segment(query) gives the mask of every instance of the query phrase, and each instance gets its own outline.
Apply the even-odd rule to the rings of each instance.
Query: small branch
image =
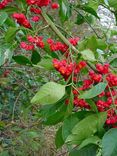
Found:
[[[12,117],[12,121],[11,121],[13,124],[14,120],[14,116],[16,105],[21,94],[21,92],[20,92],[17,97],[14,103],[13,108]]]
[[[74,52],[79,53],[79,51],[68,41],[65,37],[58,29],[48,16],[45,12],[43,8],[42,11],[42,15],[45,20],[52,29],[64,43],[74,51]]]
[[[93,31],[97,37],[101,39],[102,37],[99,36],[96,31],[89,22],[86,18],[86,17],[81,14],[78,10],[74,8],[75,11],[84,18],[87,23]]]

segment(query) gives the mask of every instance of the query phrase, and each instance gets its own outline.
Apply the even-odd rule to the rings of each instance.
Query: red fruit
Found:
[[[34,22],[38,22],[40,19],[40,17],[38,16],[34,16],[30,19]]]
[[[21,42],[20,45],[21,48],[27,50],[34,50],[34,45],[32,44],[28,44],[25,42]]]
[[[24,14],[20,13],[15,13],[11,16],[15,19],[16,19],[17,23],[27,28],[31,28],[30,22],[29,22]]]
[[[4,77],[6,77],[10,74],[10,70],[6,70],[3,74]]]
[[[55,2],[51,4],[51,8],[54,9],[58,9],[59,8],[59,4]]]
[[[32,6],[30,9],[30,11],[36,14],[41,14],[41,10],[42,9],[36,8]]]

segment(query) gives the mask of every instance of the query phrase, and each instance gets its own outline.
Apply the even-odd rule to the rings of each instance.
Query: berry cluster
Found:
[[[53,59],[53,65],[56,70],[60,72],[60,73],[64,78],[66,81],[73,72],[74,76],[78,74],[85,66],[86,68],[86,62],[84,61],[82,61],[77,64],[74,62],[75,63],[71,63],[73,62],[67,63],[67,60],[63,60],[59,61],[58,59]]]
[[[0,9],[2,9],[6,7],[9,3],[10,2],[13,0],[2,0],[4,1],[0,2]]]
[[[109,73],[106,78],[106,80],[107,80],[110,87],[117,86],[117,76],[111,73]]]
[[[26,0],[27,4],[30,5],[36,5],[40,7],[47,6],[48,6],[51,0]]]
[[[65,44],[61,42],[57,41],[55,42],[53,39],[49,38],[48,37],[47,41],[44,41],[42,36],[34,36],[34,37],[30,35],[26,37],[28,38],[27,39],[28,43],[24,42],[22,42],[20,43],[20,47],[26,50],[33,50],[35,45],[38,47],[43,49],[45,47],[45,43],[49,44],[50,49],[52,52],[55,51],[53,52],[57,51],[61,51],[63,53],[67,54],[66,56],[68,55],[69,51],[68,50],[68,46]],[[71,38],[68,40],[72,43],[70,44],[76,45],[77,45],[77,44],[79,40],[79,38],[77,37],[75,38]],[[81,67],[83,65],[82,63]]]
[[[39,7],[48,6],[51,2],[51,0],[26,0],[27,4],[30,5],[35,5]],[[51,8],[54,9],[58,9],[59,8],[59,4],[55,2],[51,4]]]
[[[78,90],[75,89],[72,91],[74,96],[73,105],[76,107],[81,108],[90,109],[90,107],[88,103],[83,99],[79,99],[78,95],[79,96]],[[67,104],[69,104],[69,99],[66,99],[65,104],[69,105]]]
[[[17,21],[17,23],[27,28],[31,28],[30,22],[28,20],[24,14],[20,13],[15,13],[11,16]]]
[[[29,44],[25,42],[21,42],[20,45],[21,48],[27,50],[34,50],[34,45],[33,44]]]
[[[96,64],[96,68],[98,72],[102,74],[106,74],[109,73],[109,64],[107,63],[103,64],[105,65],[100,64]]]
[[[55,41],[49,38],[47,41],[47,42],[50,46],[51,51],[59,51],[64,52],[62,53],[68,52],[68,46],[65,44],[61,42],[57,41]],[[77,42],[81,39],[79,37],[76,37],[68,39],[71,44],[75,46],[79,43]]]
[[[29,6],[30,4],[30,12],[34,14],[38,14],[38,15],[35,15],[30,18],[31,21],[33,22],[37,22],[41,19],[39,15],[40,13],[41,16],[41,8],[39,7],[48,6],[50,4],[51,0],[26,0],[26,2]],[[30,29],[31,28],[31,24],[29,20],[27,18],[23,13],[14,13],[12,16],[17,22],[19,24],[22,26],[23,26]],[[4,1],[0,3],[0,9],[4,8],[11,0],[4,0]],[[59,8],[59,4],[57,3],[52,3],[51,5],[52,9],[57,9]]]
[[[108,86],[107,86],[105,91],[104,91],[99,95],[95,98],[94,99],[95,105],[96,105],[99,112],[103,112],[107,111],[107,117],[106,124],[115,127],[117,126],[117,115],[115,111],[117,108],[117,91],[113,87],[117,86],[117,76],[111,73],[109,66],[109,64],[105,63],[107,64],[101,65],[103,64],[96,64],[97,73],[96,73],[93,71],[89,71],[89,74],[87,79],[82,80],[83,83],[81,87],[80,87],[75,90],[73,90],[74,98],[73,103],[75,107],[79,107],[81,110],[81,108],[90,109],[90,107],[88,103],[83,99],[79,99],[79,95],[78,91],[82,90],[86,90],[92,87],[94,83],[95,84],[96,84],[102,81],[103,81],[103,74],[106,79],[108,83]],[[61,70],[62,69],[64,70],[65,67],[66,72],[63,74],[67,74],[62,76],[65,77],[67,75],[68,67],[63,65],[62,61],[54,60],[53,61],[54,66],[62,75]],[[72,64],[73,68],[71,68],[72,72],[71,70],[69,74],[69,77],[74,71],[75,73],[76,65],[77,64]],[[69,104],[69,99],[67,99],[66,102],[66,104]],[[66,65],[67,60],[64,60],[65,64]],[[78,72],[76,72],[76,73],[80,73]]]

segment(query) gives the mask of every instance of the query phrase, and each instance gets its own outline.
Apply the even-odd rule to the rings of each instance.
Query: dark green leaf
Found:
[[[71,115],[64,120],[62,130],[63,139],[66,140],[69,135],[71,134],[73,127],[77,124],[79,120],[78,117],[77,118],[75,114],[73,115]]]
[[[80,9],[82,9],[86,12],[90,13],[91,14],[97,18],[100,19],[95,10],[91,7],[87,6],[84,6]]]
[[[104,137],[103,135],[102,144],[102,148],[103,156],[116,156],[117,154],[117,138],[116,140],[117,136],[117,128],[112,128],[114,129],[111,129],[105,133]]]
[[[55,144],[57,149],[61,147],[63,147],[61,146],[65,143],[64,142],[62,135],[62,127],[60,127],[56,133],[55,140]]]
[[[114,67],[115,68],[117,68],[117,58],[113,58],[115,59],[111,60],[110,65]]]
[[[84,17],[79,14],[78,13],[77,18],[75,23],[79,25],[83,23],[84,23],[85,19],[84,21]]]
[[[92,111],[97,112],[98,112],[98,110],[96,104],[90,99],[86,99],[87,102],[90,106]]]
[[[115,0],[108,0],[109,6],[115,8],[113,9],[117,10],[117,1]]]
[[[41,59],[41,58],[40,54],[36,51],[35,50],[32,52],[31,61],[33,64],[37,64]]]
[[[14,59],[16,63],[23,65],[32,65],[31,61],[26,57],[22,55],[16,55],[18,56],[13,56],[13,60]]]
[[[67,0],[59,0],[60,10],[59,8],[59,13],[61,21],[62,22],[66,21],[67,20],[68,20],[71,15],[71,6],[70,8],[69,4]]]
[[[97,148],[97,146],[95,145],[89,145],[79,150],[77,149],[75,149],[71,151],[69,156],[96,156]]]
[[[51,112],[49,116],[48,116],[44,119],[43,124],[48,125],[55,125],[62,121],[64,118],[66,112],[66,108],[67,108],[65,104],[61,104],[63,105],[58,109],[54,111],[56,112]]]
[[[9,28],[6,33],[5,36],[5,40],[8,42],[12,42],[15,37],[17,32],[19,29],[15,27],[9,27]]]
[[[3,12],[0,12],[0,26],[2,26],[8,17],[7,13]]]

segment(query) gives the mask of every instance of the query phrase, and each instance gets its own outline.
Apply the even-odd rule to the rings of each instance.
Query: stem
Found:
[[[79,51],[71,44],[59,30],[51,20],[45,12],[43,8],[42,11],[42,15],[45,20],[52,29],[59,37],[67,46],[71,48],[74,52],[79,53]]]
[[[52,29],[59,37],[69,48],[75,52],[76,52],[76,54],[80,53],[76,48],[76,47],[71,44],[59,30],[51,20],[48,16],[44,10],[43,8],[42,11],[42,15],[43,17],[47,23]],[[88,66],[95,71],[97,70],[90,64],[90,66],[88,62]]]
[[[75,11],[81,16],[82,16],[90,27],[98,38],[102,39],[102,37],[100,37],[96,31],[90,23],[86,18],[86,17],[81,14],[78,10],[74,8]]]

